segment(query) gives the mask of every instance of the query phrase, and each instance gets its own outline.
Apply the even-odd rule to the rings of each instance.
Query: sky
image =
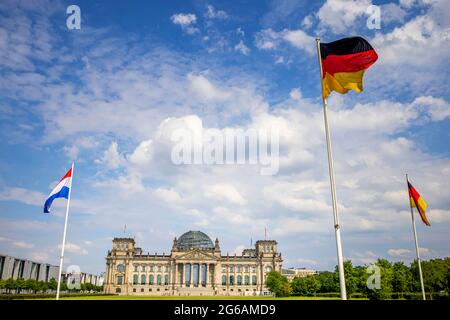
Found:
[[[6,1],[0,1],[0,253],[58,265],[66,201],[55,200],[50,215],[41,212],[46,197],[74,160],[75,166],[67,240],[65,265],[79,265],[84,272],[99,273],[105,270],[105,258],[113,237],[133,237],[144,252],[170,253],[173,239],[190,230],[200,230],[219,240],[223,254],[239,254],[258,239],[276,239],[286,267],[301,267],[332,271],[337,264],[319,75],[315,37],[319,35],[324,43],[357,34],[369,40],[380,59],[365,73],[363,93],[331,94],[328,103],[344,257],[357,265],[369,264],[379,258],[410,263],[415,255],[405,174],[429,204],[427,215],[432,226],[426,227],[415,212],[422,259],[450,256],[450,109],[448,84],[450,80],[450,8],[443,0],[404,0],[396,1],[346,0],[306,1],[294,0],[196,1]],[[171,161],[172,133],[179,128],[201,133],[210,128],[220,132],[229,129],[280,130],[279,171],[273,175],[261,175],[257,165],[176,165]],[[66,8],[73,3],[80,7],[81,29],[68,29]],[[380,9],[379,29],[369,23],[371,4]]]

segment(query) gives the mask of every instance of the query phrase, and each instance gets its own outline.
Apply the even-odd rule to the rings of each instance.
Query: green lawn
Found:
[[[108,296],[89,296],[67,297],[61,298],[61,300],[337,300],[340,298],[318,297],[288,297],[284,298],[264,297],[259,296],[257,297],[250,296],[248,297],[243,297],[239,296],[235,297],[231,296]]]

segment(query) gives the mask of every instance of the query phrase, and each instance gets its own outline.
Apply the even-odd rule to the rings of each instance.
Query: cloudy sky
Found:
[[[317,57],[314,37],[319,35],[325,43],[352,35],[363,35],[376,49],[380,59],[366,72],[364,93],[332,94],[329,103],[344,257],[364,265],[379,257],[410,262],[415,253],[405,180],[405,172],[429,204],[430,227],[424,226],[417,215],[418,234],[424,258],[450,256],[450,106],[449,102],[450,10],[443,0],[403,0],[390,2],[363,0],[302,1],[298,0],[236,1],[225,3],[217,1],[78,1],[82,18],[80,30],[69,30],[66,25],[68,1],[0,1],[0,253],[57,264],[64,220],[65,200],[56,200],[50,215],[41,212],[47,194],[75,160],[76,164],[69,224],[66,264],[77,264],[85,271],[95,273],[104,271],[104,258],[114,236],[133,236],[145,252],[169,253],[173,238],[189,230],[201,230],[220,240],[223,254],[238,252],[266,234],[277,241],[286,267],[305,267],[323,270],[335,268],[336,258]],[[274,176],[261,176],[257,165],[174,165],[170,159],[172,131],[181,128],[196,130],[224,129],[280,129],[280,171]],[[381,29],[367,28],[367,8],[374,3],[381,9]]]

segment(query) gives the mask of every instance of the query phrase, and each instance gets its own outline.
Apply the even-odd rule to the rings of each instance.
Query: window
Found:
[[[266,272],[271,272],[272,270],[273,269],[269,266],[266,267]]]
[[[222,277],[222,285],[226,285],[226,277],[224,274]]]
[[[245,266],[244,270],[246,271],[244,272],[249,272],[249,267],[247,266]]]
[[[252,266],[252,273],[256,273],[256,266]]]
[[[154,265],[150,265],[150,272],[154,272]]]
[[[138,276],[136,273],[133,277],[133,285],[137,285],[138,283]]]
[[[161,275],[158,275],[157,278],[157,285],[161,285],[161,281],[162,283],[161,279]]]
[[[242,285],[242,277],[243,276],[239,275],[237,277],[237,285]]]
[[[125,270],[125,266],[123,264],[119,264],[118,266],[117,264],[117,271],[120,272],[124,272]]]
[[[144,272],[146,271],[146,266],[144,265],[141,266],[141,271]]]
[[[138,265],[134,265],[134,272],[138,272]]]
[[[241,271],[241,266],[237,266],[237,272],[240,273]]]
[[[170,270],[170,266],[166,265],[168,266],[165,266],[165,272],[169,272]]]
[[[122,285],[123,283],[123,276],[118,276],[117,279],[117,283],[118,285]]]
[[[169,284],[169,276],[166,274],[164,277],[164,284],[167,285]]]
[[[158,272],[161,272],[161,265],[158,265],[158,269],[157,267]]]
[[[149,277],[149,284],[152,285],[154,284],[154,277],[155,276],[151,275]]]
[[[232,274],[229,278],[229,281],[230,285],[234,285],[234,277]]]
[[[252,277],[252,285],[256,285],[257,283],[257,278],[254,274]]]
[[[249,277],[247,274],[244,278],[244,283],[245,285],[249,285]]]
[[[116,288],[116,293],[121,293],[121,288]]]
[[[147,284],[146,283],[146,276],[145,275],[141,275],[141,285]]]
[[[230,272],[234,272],[234,266],[230,266]]]
[[[227,271],[227,270],[226,266],[223,266],[222,269],[222,273],[226,273]]]

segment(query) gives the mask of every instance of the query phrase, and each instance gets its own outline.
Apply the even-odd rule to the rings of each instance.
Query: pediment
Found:
[[[175,257],[176,260],[217,260],[217,256],[216,258],[213,254],[200,250],[196,249],[193,249],[189,251],[181,254]]]

